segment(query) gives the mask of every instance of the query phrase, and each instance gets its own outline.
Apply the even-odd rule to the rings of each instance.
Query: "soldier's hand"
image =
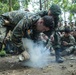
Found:
[[[53,43],[54,41],[54,36],[52,35],[51,34],[50,38]]]
[[[42,41],[46,42],[48,40],[48,36],[43,33],[42,34],[41,32],[39,37]]]
[[[65,41],[63,41],[63,45],[66,46],[69,44]]]
[[[5,21],[5,25],[9,25],[11,23],[7,20],[3,20]]]

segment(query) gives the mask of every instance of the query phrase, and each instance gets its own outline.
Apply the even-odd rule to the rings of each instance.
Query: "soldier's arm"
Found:
[[[32,16],[26,15],[28,16],[24,16],[24,17],[17,25],[14,29],[13,32],[12,37],[12,41],[17,47],[23,51],[24,49],[22,41],[23,36],[24,36],[26,31],[31,28],[31,25],[35,24],[40,17],[41,16],[34,15],[30,15]],[[26,37],[26,36],[25,35],[25,37]]]
[[[9,25],[11,22],[13,17],[12,16],[14,13],[14,17],[16,12],[12,13],[14,12],[8,12],[6,13],[5,13],[1,15],[2,19],[4,22],[4,26],[7,25]]]
[[[18,23],[20,19],[18,13],[19,15],[19,11],[11,11],[13,12],[8,12],[1,15],[5,22],[5,25],[9,25],[12,26],[13,24],[17,24]]]
[[[53,45],[54,43],[54,48],[60,48],[61,43],[59,34],[56,32],[54,34],[54,40]]]
[[[18,48],[21,48],[19,49],[23,51],[22,44],[22,40],[21,42],[23,35],[22,26],[19,24],[21,24],[21,20],[18,25],[17,25],[13,31],[11,39],[14,45]]]
[[[70,43],[68,43],[68,46],[73,46],[75,43],[75,38],[72,36],[70,36]]]
[[[24,37],[25,29],[26,31],[29,27],[30,22],[27,21],[29,20],[23,19],[17,24],[17,25],[14,29],[12,35],[11,39],[12,39],[13,44],[21,51],[24,51],[24,49],[22,41],[23,35]]]

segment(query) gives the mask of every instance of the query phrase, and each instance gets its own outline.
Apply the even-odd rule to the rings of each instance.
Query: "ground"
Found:
[[[70,56],[65,57],[65,59],[64,63],[60,63],[60,64],[55,62],[51,62],[47,67],[41,68],[37,68],[23,67],[19,61],[18,63],[18,56],[8,56],[6,57],[0,57],[0,75],[76,75],[76,59],[70,59]],[[76,58],[76,56],[73,57]]]

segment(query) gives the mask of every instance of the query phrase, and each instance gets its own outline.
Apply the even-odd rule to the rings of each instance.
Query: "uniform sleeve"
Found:
[[[16,24],[17,24],[18,20],[17,16],[18,18],[18,16],[15,15],[19,13],[16,11],[11,11],[13,12],[8,12],[1,15],[5,21],[6,20],[9,21],[10,24],[9,25],[10,26],[14,27],[15,25]],[[15,22],[16,22],[17,23],[15,23]],[[5,23],[5,25],[6,25],[6,24]],[[7,26],[8,26],[8,25],[7,25]]]
[[[11,23],[10,26],[12,26],[12,24],[16,24],[23,18],[24,14],[24,11],[23,13],[18,11],[11,11],[13,12],[9,12],[2,14],[2,17],[7,20]]]
[[[68,43],[68,46],[71,46],[75,44],[75,39],[71,34],[70,36],[70,43]]]
[[[53,45],[54,49],[60,48],[61,43],[59,34],[56,32],[54,34],[54,40]]]
[[[14,29],[12,35],[11,39],[14,45],[20,50],[24,51],[23,42],[22,44],[22,39],[26,30],[29,29],[29,25],[31,25],[31,20],[29,20],[25,18],[23,18],[17,25]]]
[[[17,12],[15,11],[11,12],[8,12],[1,15],[1,17],[2,15],[4,19],[8,20],[12,20],[15,15]]]

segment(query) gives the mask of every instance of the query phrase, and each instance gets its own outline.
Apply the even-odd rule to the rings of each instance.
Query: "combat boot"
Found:
[[[60,53],[60,49],[56,49],[55,52],[56,62],[59,63],[63,63],[64,61],[61,56]]]

